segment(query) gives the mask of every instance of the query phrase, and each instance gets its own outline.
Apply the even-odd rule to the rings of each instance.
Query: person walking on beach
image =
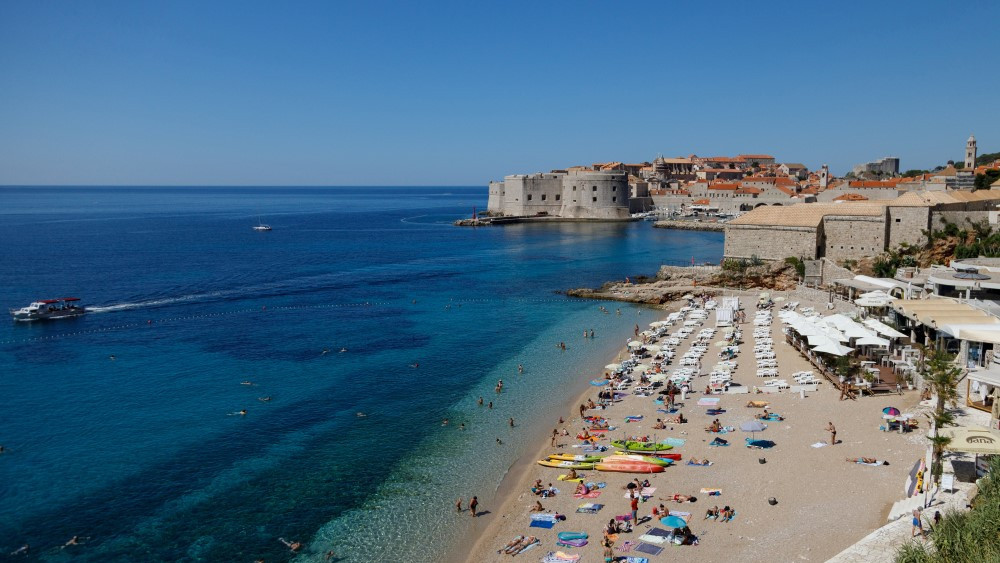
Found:
[[[469,510],[472,517],[476,517],[477,515],[478,500],[476,496],[473,496],[469,503]]]
[[[631,515],[633,523],[633,526],[637,525],[638,521],[637,517],[639,500],[637,496],[636,497],[633,491],[631,499]]]
[[[558,434],[558,429],[553,429],[550,445],[554,447],[555,445],[556,447],[556,442]]]
[[[509,418],[509,425],[512,429],[515,425],[514,420],[511,416],[511,418]]]
[[[637,338],[638,337],[640,329],[639,325],[637,323],[634,328],[634,334]]]
[[[835,427],[832,422],[828,422],[827,428],[825,429],[831,433],[830,445],[836,445],[836,436],[837,432]]]

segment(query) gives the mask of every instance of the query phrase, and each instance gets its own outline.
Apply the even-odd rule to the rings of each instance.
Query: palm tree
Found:
[[[935,479],[939,480],[942,470],[941,459],[944,449],[950,442],[950,438],[938,435],[938,430],[943,427],[954,423],[954,415],[945,408],[955,405],[959,396],[957,386],[962,370],[953,363],[955,356],[942,350],[934,350],[920,368],[923,380],[930,388],[936,396],[936,402],[932,417],[935,431],[933,436],[929,437],[933,450],[933,459],[931,472]]]

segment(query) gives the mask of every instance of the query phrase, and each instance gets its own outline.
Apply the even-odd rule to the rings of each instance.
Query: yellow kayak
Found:
[[[565,460],[539,460],[537,464],[547,467],[566,469],[594,469],[596,463],[587,463]]]
[[[593,463],[602,459],[602,456],[578,455],[559,453],[554,454],[549,454],[548,458],[552,460],[567,461],[572,461],[586,463]]]

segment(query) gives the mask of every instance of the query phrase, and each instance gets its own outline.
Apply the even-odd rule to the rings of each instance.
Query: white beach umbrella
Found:
[[[605,366],[605,370],[615,371],[619,370],[621,367],[621,365],[616,363],[612,363]]]
[[[830,354],[836,356],[843,356],[848,354],[854,349],[849,347],[843,346],[836,342],[831,342],[813,347],[813,351]]]
[[[652,369],[652,366],[651,366],[647,364],[639,364],[633,368],[634,373],[635,372],[642,373],[644,372]]]
[[[890,342],[886,339],[881,338],[871,335],[866,337],[860,338],[854,343],[857,345],[871,345],[883,347],[888,347]]]
[[[641,342],[637,341],[631,341],[626,344],[630,348],[640,348],[644,345]]]

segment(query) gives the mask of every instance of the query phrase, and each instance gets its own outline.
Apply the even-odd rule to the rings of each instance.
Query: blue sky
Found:
[[[992,69],[1000,53],[998,40],[999,2],[563,2],[348,2],[26,1],[0,1],[0,184],[337,185],[481,185],[502,175],[614,160],[636,162],[664,156],[766,153],[815,168],[826,161],[840,175],[853,164],[888,155],[900,156],[902,168],[924,168],[962,157],[966,138],[975,132],[981,151],[1000,152],[1000,75]]]

